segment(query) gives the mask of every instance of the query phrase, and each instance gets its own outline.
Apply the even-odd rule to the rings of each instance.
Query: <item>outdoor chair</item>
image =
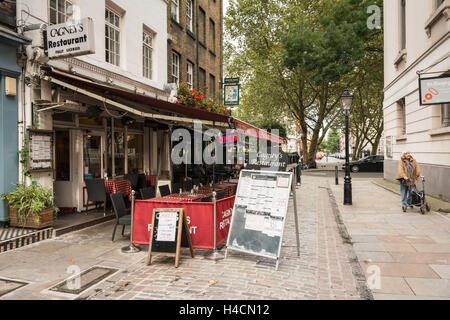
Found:
[[[172,187],[171,189],[172,193],[179,193],[179,190],[182,189],[182,184],[180,183],[172,183]]]
[[[195,178],[191,181],[193,181],[193,185],[196,186],[200,186],[200,179],[199,178]]]
[[[144,200],[154,198],[156,195],[155,188],[151,186],[149,187],[148,187],[140,189],[140,191],[141,199]]]
[[[184,191],[188,192],[192,190],[193,188],[193,184],[191,180],[187,180],[189,181],[185,181],[183,184],[183,187]]]
[[[138,177],[137,187],[136,190],[140,190],[140,189],[148,187],[147,186],[146,175],[144,174],[139,174]]]
[[[207,196],[200,199],[200,202],[212,202],[212,196],[210,195],[211,196]]]
[[[127,225],[131,225],[131,218],[130,209],[126,209],[124,198],[122,193],[117,193],[115,194],[110,194],[110,199],[111,197],[112,204],[116,218],[116,222],[113,231],[112,237],[112,241],[114,241],[117,226],[122,224],[122,236],[124,236],[125,226]]]
[[[163,186],[159,186],[159,190],[161,197],[167,196],[171,194],[170,191],[169,185],[161,185]]]
[[[104,180],[105,179],[87,179],[85,180],[87,195],[87,200],[85,206],[86,208],[85,213],[87,216],[89,206],[89,202],[91,202],[91,201],[95,202],[96,209],[99,202],[103,202],[104,212],[104,216],[106,216],[106,212],[107,196]]]
[[[216,195],[216,200],[220,200],[226,197],[227,193],[224,191],[222,192],[218,192]]]
[[[131,187],[134,190],[138,190],[138,174],[125,174],[124,177],[124,179],[130,181]]]

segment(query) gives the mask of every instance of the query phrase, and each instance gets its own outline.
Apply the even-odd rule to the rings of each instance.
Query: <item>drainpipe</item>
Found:
[[[199,0],[195,0],[196,6],[196,15],[195,13],[196,21],[196,85],[197,89],[200,85],[199,82],[199,24],[198,20],[199,14]]]

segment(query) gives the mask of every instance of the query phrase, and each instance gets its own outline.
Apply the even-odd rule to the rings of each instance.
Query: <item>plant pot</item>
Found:
[[[47,227],[52,226],[54,222],[53,213],[53,208],[51,207],[45,209],[39,213],[39,218],[36,222],[36,217],[32,216],[28,217],[26,221],[19,220],[16,208],[10,206],[10,220],[9,224],[13,227],[21,227],[28,228],[41,229]]]

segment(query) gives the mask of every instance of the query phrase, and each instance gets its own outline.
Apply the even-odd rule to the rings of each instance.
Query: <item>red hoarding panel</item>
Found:
[[[187,220],[189,227],[194,248],[203,249],[213,249],[214,245],[213,236],[213,203],[190,202],[180,203],[160,202],[140,200],[136,200],[135,204],[133,228],[133,244],[139,244],[148,245],[152,219],[153,209],[166,208],[184,208],[186,212]],[[228,238],[229,225],[231,221],[231,215],[234,204],[235,196],[220,200],[216,202],[217,230],[217,246]]]

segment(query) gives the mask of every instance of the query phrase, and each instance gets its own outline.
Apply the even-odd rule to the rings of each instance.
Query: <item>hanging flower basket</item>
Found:
[[[226,115],[230,115],[230,111],[224,106],[205,96],[205,88],[193,88],[191,89],[187,83],[182,83],[178,88],[177,94],[178,96],[178,103],[189,106],[193,108]]]

